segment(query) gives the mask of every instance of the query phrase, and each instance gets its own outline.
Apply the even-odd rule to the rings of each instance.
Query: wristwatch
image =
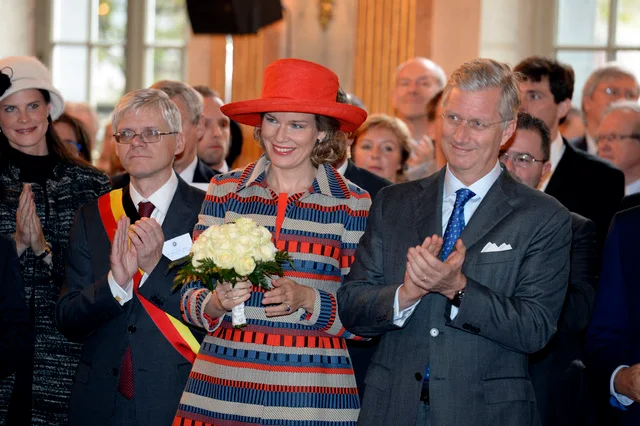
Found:
[[[451,304],[456,307],[460,307],[460,305],[465,293],[465,289],[460,289],[462,290],[457,291],[455,295],[451,301]]]
[[[35,256],[35,259],[39,261],[40,260],[42,260],[52,253],[51,247],[49,243],[45,241],[45,246],[44,251],[40,254]]]

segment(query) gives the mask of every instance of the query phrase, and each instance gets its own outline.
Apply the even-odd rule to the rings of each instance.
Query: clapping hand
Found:
[[[124,288],[133,277],[138,270],[137,251],[135,245],[129,243],[129,230],[130,220],[127,216],[118,220],[116,233],[114,237],[110,256],[111,270],[114,279],[118,285]]]
[[[19,198],[18,208],[16,214],[16,228],[15,237],[18,255],[21,255],[27,248],[31,247],[34,253],[38,255],[44,251],[46,246],[46,242],[40,220],[37,215],[34,195],[29,184],[25,184]]]
[[[146,274],[150,274],[158,263],[162,256],[162,250],[164,242],[164,235],[160,225],[154,218],[142,218],[129,227],[129,238],[136,250],[138,267],[143,270]]]

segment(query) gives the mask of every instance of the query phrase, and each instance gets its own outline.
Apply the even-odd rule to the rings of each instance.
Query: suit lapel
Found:
[[[567,182],[572,180],[572,177],[570,176],[571,170],[575,170],[573,164],[575,153],[573,148],[563,137],[563,143],[565,147],[565,150],[552,175],[544,192],[557,198],[558,194],[563,195],[565,190],[563,185]]]
[[[188,195],[189,185],[180,178],[179,179],[178,186],[171,202],[166,216],[163,223],[162,228],[165,237],[165,241],[167,241],[186,232],[191,232],[192,230],[186,231],[184,225],[185,218],[189,218],[193,216],[194,209],[199,209],[200,206],[195,206],[192,199]]]
[[[462,232],[461,237],[467,249],[468,250],[489,232],[513,210],[509,203],[509,199],[508,192],[510,194],[515,183],[507,171],[503,171],[482,201],[479,206]]]
[[[141,218],[138,212],[137,208],[134,204],[131,198],[130,192],[130,188],[129,184],[123,188],[123,193],[122,200],[123,206],[125,213],[130,219],[132,224]]]
[[[443,168],[440,173],[435,174],[421,181],[422,190],[413,199],[413,209],[415,216],[416,229],[418,232],[418,236],[421,244],[427,236],[435,234],[442,236],[442,205],[444,178],[446,168]]]

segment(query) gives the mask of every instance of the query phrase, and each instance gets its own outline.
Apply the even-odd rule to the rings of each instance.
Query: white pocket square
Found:
[[[499,246],[494,243],[490,242],[489,241],[484,247],[480,253],[498,252],[512,250],[512,248],[510,244],[503,243]]]

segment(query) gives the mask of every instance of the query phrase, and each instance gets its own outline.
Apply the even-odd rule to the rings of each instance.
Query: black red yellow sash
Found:
[[[133,277],[133,286],[134,292],[144,308],[155,324],[172,346],[191,363],[195,362],[196,355],[199,349],[200,345],[186,325],[149,301],[140,294],[138,290],[143,271],[139,270]],[[122,188],[103,195],[98,200],[98,205],[99,211],[104,227],[111,242],[113,241],[117,227],[118,220],[126,215],[123,205],[123,193]]]

